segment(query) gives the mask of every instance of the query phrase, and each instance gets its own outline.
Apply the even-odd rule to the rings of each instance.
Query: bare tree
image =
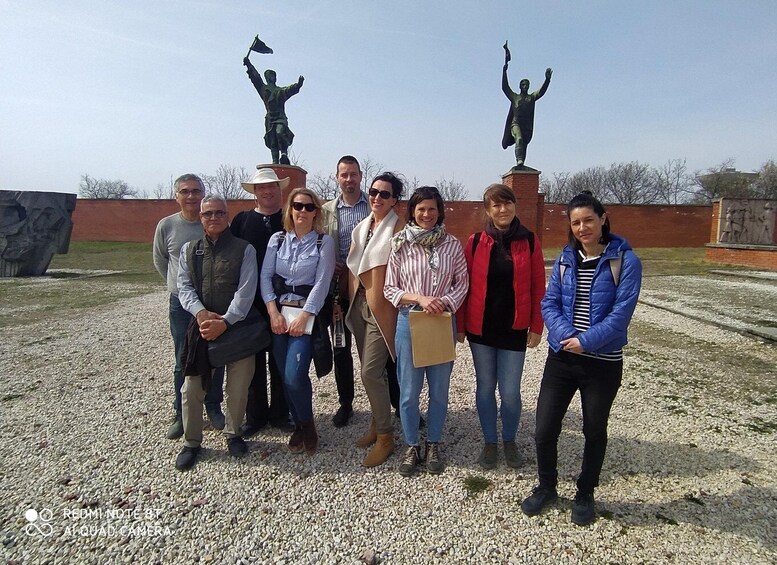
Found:
[[[706,173],[696,172],[694,180],[695,189],[692,201],[696,203],[710,204],[713,200],[724,197],[731,198],[746,198],[751,196],[752,186],[758,177],[758,173],[744,173],[735,169],[733,158],[728,158],[718,166],[707,169]]]
[[[656,203],[675,205],[687,202],[692,191],[693,183],[693,177],[688,173],[685,159],[671,159],[665,164],[659,168],[653,169],[653,180],[656,199]]]
[[[317,194],[325,201],[331,200],[337,197],[340,192],[334,174],[329,174],[327,177],[317,173],[308,178],[307,182],[307,186]]]
[[[158,183],[152,194],[153,198],[158,199],[171,199],[175,198],[175,193],[174,180],[172,175],[171,175],[168,183]]]
[[[79,193],[83,198],[94,199],[120,199],[138,197],[138,190],[132,187],[122,180],[94,179],[87,174],[83,174],[79,186]]]
[[[606,188],[602,200],[611,203],[631,205],[638,204],[649,204],[655,202],[656,198],[654,186],[654,177],[649,165],[634,161],[626,163],[613,163],[607,173],[607,179]]]
[[[595,196],[601,199],[607,194],[607,187],[608,177],[607,172],[604,167],[598,166],[596,167],[590,167],[581,171],[574,173],[568,181],[568,189],[572,195],[576,195],[585,190],[589,191]]]
[[[368,154],[360,162],[362,172],[363,176],[362,181],[362,189],[365,193],[369,189],[372,179],[385,170],[384,165],[378,161],[373,160]]]
[[[543,177],[541,181],[541,189],[545,196],[545,202],[550,203],[568,203],[575,194],[571,181],[572,175],[568,172],[553,173],[551,178],[547,178]]]
[[[245,167],[223,164],[221,164],[214,175],[200,175],[207,192],[213,194],[217,194],[228,200],[252,198],[251,194],[242,189],[241,182],[248,180],[251,176]]]
[[[462,201],[466,199],[468,195],[468,191],[461,182],[457,181],[452,177],[449,181],[444,175],[442,177],[436,180],[434,184],[437,188],[444,201],[448,202],[457,201]]]
[[[753,184],[753,196],[758,198],[773,199],[777,199],[777,163],[773,160],[769,160],[761,166],[758,172],[758,177]]]

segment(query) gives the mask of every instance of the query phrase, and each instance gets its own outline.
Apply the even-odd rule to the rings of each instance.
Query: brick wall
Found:
[[[708,246],[705,251],[705,260],[712,262],[725,264],[746,266],[756,268],[762,268],[777,271],[777,247],[767,248],[758,248],[755,246],[722,246],[712,244]]]
[[[625,206],[611,205],[607,207],[613,231],[627,238],[634,247],[701,247],[710,241],[711,206]],[[157,221],[166,216],[180,209],[174,200],[101,200],[79,199],[72,217],[74,224],[72,241],[105,241],[152,242]],[[464,243],[471,233],[482,229],[485,219],[482,202],[453,202],[446,205],[446,227]],[[542,206],[542,244],[546,247],[561,247],[566,242],[567,224],[564,205],[540,203],[537,207]],[[253,207],[253,200],[229,201],[230,216]],[[519,206],[518,215],[526,223],[533,214],[522,212]],[[404,218],[405,202],[399,204],[398,213]],[[535,221],[540,214],[534,213]]]

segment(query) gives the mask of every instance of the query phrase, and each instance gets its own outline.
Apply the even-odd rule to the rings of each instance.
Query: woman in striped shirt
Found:
[[[563,249],[553,268],[542,305],[543,318],[548,329],[549,350],[537,403],[535,437],[539,484],[521,506],[523,512],[530,516],[538,514],[542,508],[557,497],[557,445],[564,416],[576,391],[580,390],[585,440],[582,469],[577,481],[577,490],[571,515],[572,523],[585,526],[595,519],[593,492],[598,483],[606,449],[609,412],[621,382],[623,366],[622,348],[627,342],[627,331],[640,291],[642,270],[641,263],[626,240],[610,232],[609,220],[602,204],[587,191],[574,197],[566,208],[569,221],[568,245]]]
[[[437,315],[447,312],[454,314],[462,304],[468,289],[468,282],[466,262],[461,245],[457,239],[447,233],[443,222],[445,215],[443,199],[435,187],[420,187],[409,199],[407,209],[407,225],[391,239],[392,249],[387,268],[384,296],[399,310],[395,338],[398,377],[400,386],[400,414],[405,439],[408,446],[398,470],[404,476],[412,475],[421,459],[419,436],[419,400],[425,374],[429,389],[429,403],[425,459],[427,472],[437,474],[443,470],[439,447],[447,411],[449,386],[453,363],[449,362],[418,368],[414,366],[408,314],[411,309],[421,310],[429,315]]]

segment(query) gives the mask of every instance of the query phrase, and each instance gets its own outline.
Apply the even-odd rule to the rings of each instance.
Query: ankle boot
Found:
[[[394,440],[393,433],[385,433],[377,434],[377,438],[375,444],[368,454],[364,458],[362,465],[366,467],[372,467],[380,465],[384,463],[394,451]]]
[[[309,422],[302,424],[302,434],[304,450],[308,455],[312,455],[317,451],[319,440],[315,426],[314,421],[312,420]]]
[[[303,439],[303,428],[301,423],[295,422],[295,428],[289,440],[288,446],[291,453],[300,453],[304,450]]]
[[[370,425],[369,429],[361,436],[356,440],[355,445],[361,448],[366,448],[370,446],[375,443],[377,439],[376,426],[374,418],[373,418]]]

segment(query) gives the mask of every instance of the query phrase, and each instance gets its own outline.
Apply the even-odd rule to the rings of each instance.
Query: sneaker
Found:
[[[534,488],[532,494],[523,501],[521,505],[521,509],[523,513],[529,516],[534,516],[540,513],[545,506],[557,498],[557,494],[556,490],[539,486]]]
[[[573,507],[571,513],[571,521],[578,526],[586,526],[593,522],[595,518],[595,508],[593,494],[591,493],[583,494],[578,492],[575,497]]]
[[[235,436],[227,440],[228,450],[231,456],[236,457],[240,457],[245,455],[248,451],[247,445],[243,439],[239,436]]]
[[[440,474],[443,470],[444,466],[440,456],[439,443],[427,442],[425,456],[427,472],[431,474]]]
[[[332,420],[335,427],[342,427],[346,426],[349,422],[353,414],[352,406],[348,405],[341,405]]]
[[[166,436],[167,439],[177,439],[183,436],[184,431],[183,427],[182,418],[181,414],[177,414],[167,431]]]
[[[496,468],[498,459],[498,449],[496,443],[485,443],[478,460],[479,465],[484,469],[492,469]]]
[[[401,463],[399,467],[399,473],[403,476],[409,477],[413,475],[418,464],[421,459],[420,454],[420,446],[408,446]]]
[[[508,442],[504,442],[503,448],[504,448],[505,461],[508,466],[512,468],[519,468],[525,464],[525,460],[514,441],[510,441]]]
[[[220,406],[217,406],[213,408],[206,407],[208,419],[213,427],[217,430],[223,430],[225,426],[225,417],[221,410]]]
[[[177,457],[175,465],[177,470],[183,471],[192,468],[195,464],[201,447],[191,447],[185,446]]]

